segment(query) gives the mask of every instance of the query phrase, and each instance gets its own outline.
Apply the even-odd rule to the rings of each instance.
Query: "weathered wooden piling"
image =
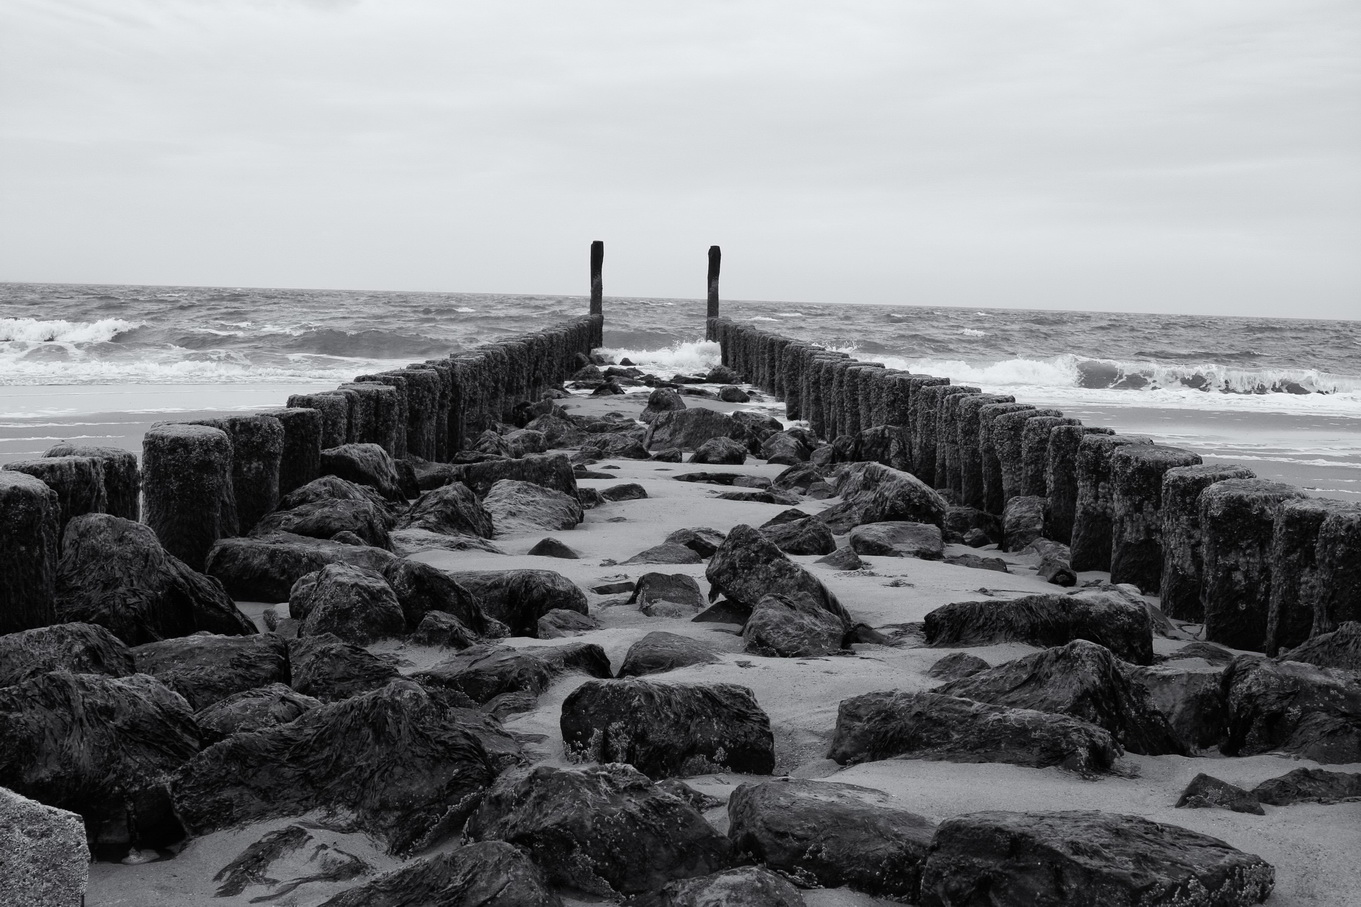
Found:
[[[42,481],[58,495],[58,545],[68,522],[75,517],[88,513],[107,512],[107,495],[100,461],[94,458],[81,456],[62,456],[19,461],[7,464],[0,469],[25,473]]]
[[[428,460],[437,460],[437,447],[439,412],[442,378],[436,370],[429,368],[409,368],[393,372],[406,380],[407,402],[407,441],[406,446],[408,455]],[[527,398],[532,393],[532,385],[524,388],[522,393]]]
[[[1013,402],[1002,404],[991,404],[983,406],[979,412],[979,445],[984,502],[983,509],[990,513],[1001,515],[1005,505],[1001,459],[998,453],[994,432],[994,426],[997,419],[1015,413],[1033,413],[1038,412],[1033,405]]]
[[[1069,545],[1072,537],[1078,494],[1077,466],[1078,452],[1083,438],[1090,434],[1114,434],[1112,430],[1104,428],[1077,425],[1055,427],[1050,431],[1046,465],[1046,482],[1049,505],[1049,518],[1047,529],[1050,539]]]
[[[272,415],[236,416],[218,419],[197,420],[193,423],[218,428],[226,432],[232,443],[232,484],[238,533],[247,534],[262,517],[276,508],[280,495],[280,474],[284,443],[284,431],[280,422]]]
[[[291,491],[308,483],[320,475],[320,456],[324,426],[323,414],[319,410],[311,408],[292,407],[273,411],[267,414],[277,420],[283,431],[283,444],[278,473],[278,495],[282,497]]]
[[[0,635],[55,624],[55,579],[58,561],[59,501],[57,493],[37,477],[19,471],[0,471],[0,564],[4,565],[0,581]]]
[[[152,426],[143,438],[144,518],[166,551],[196,570],[202,571],[207,552],[218,539],[235,535],[238,530],[232,479],[232,441],[225,431],[208,425],[173,423],[159,423]]]
[[[1353,506],[1329,514],[1319,526],[1316,559],[1319,594],[1316,600],[1313,635],[1331,632],[1345,621],[1361,621],[1361,506]]]
[[[1131,583],[1144,592],[1153,593],[1161,589],[1163,563],[1162,524],[1162,492],[1164,475],[1171,469],[1199,465],[1202,457],[1188,450],[1153,444],[1132,444],[1116,448],[1111,453],[1112,508],[1113,512],[1110,572],[1112,583]]]
[[[845,421],[842,433],[854,435],[865,429],[873,426],[867,422],[866,416],[870,415],[868,403],[868,384],[870,377],[868,372],[884,369],[883,363],[875,363],[856,361],[856,364],[847,368],[845,376],[845,402],[844,407]]]
[[[453,397],[453,368],[448,359],[442,360],[429,360],[418,367],[433,371],[437,376],[437,392],[434,417],[435,450],[433,459],[442,462],[447,462],[450,458],[449,438],[451,422],[451,409]],[[555,355],[553,365],[559,357]],[[549,377],[550,382],[557,379]]]
[[[399,448],[399,438],[404,448],[405,428],[401,421],[402,399],[397,388],[384,383],[359,381],[341,385],[339,390],[351,393],[351,425],[355,428],[353,443],[375,443],[381,446],[391,455],[395,457]]]
[[[1080,420],[1068,417],[1036,416],[1023,421],[1022,448],[1023,476],[1019,494],[1028,495],[1048,496],[1047,470],[1051,429],[1061,425],[1081,425]]]
[[[1273,658],[1279,651],[1296,647],[1312,635],[1319,594],[1317,554],[1319,530],[1328,516],[1356,506],[1330,499],[1303,498],[1284,502],[1276,516],[1270,555],[1272,577],[1264,651]]]
[[[391,417],[393,422],[392,447],[388,452],[395,458],[403,458],[407,456],[407,444],[409,417],[409,399],[406,377],[395,373],[362,374],[355,378],[353,384],[358,385],[368,384],[385,386],[395,391],[391,396],[395,410]]]
[[[1199,499],[1202,492],[1214,483],[1230,479],[1253,479],[1256,475],[1249,469],[1237,465],[1203,464],[1170,469],[1163,476],[1160,516],[1163,563],[1160,588],[1160,608],[1171,618],[1198,622],[1204,619],[1201,602],[1201,586],[1203,575],[1202,539]]]
[[[981,445],[981,433],[982,411],[984,407],[993,404],[1014,404],[1016,399],[1012,395],[989,394],[979,394],[959,398],[957,420],[958,431],[956,460],[958,464],[960,501],[962,505],[982,509],[987,505],[983,479],[983,453]]]
[[[713,244],[708,251],[707,300],[707,317],[712,318],[718,317],[720,308],[719,297],[719,281],[721,265],[721,251],[719,246]]]
[[[1077,493],[1070,546],[1071,566],[1074,571],[1095,570],[1110,571],[1114,520],[1114,503],[1111,455],[1117,447],[1133,444],[1152,444],[1152,439],[1144,436],[1131,436],[1112,434],[1088,434],[1082,438],[1078,448],[1076,463]]]
[[[932,376],[913,376],[909,381],[912,387],[911,395],[910,438],[911,457],[914,474],[930,487],[937,487],[936,433],[940,404],[944,394],[939,388],[950,386],[949,379]]]
[[[957,406],[960,399],[981,393],[980,388],[963,385],[941,385],[934,392],[931,387],[923,388],[919,396],[928,407],[928,414],[922,419],[913,419],[920,431],[928,437],[934,437],[934,452],[927,450],[928,463],[934,463],[934,488],[958,492],[959,472],[956,455],[958,444]],[[931,426],[925,423],[932,405],[935,411],[935,417]],[[920,466],[924,460],[914,456]]]
[[[591,243],[590,252],[590,302],[589,315],[603,315],[603,241],[597,240]],[[713,311],[711,317],[717,312]]]
[[[141,481],[137,458],[133,452],[113,447],[85,446],[63,443],[52,446],[44,453],[44,457],[80,456],[94,458],[100,463],[106,498],[105,512],[136,522],[140,520],[140,501]]]
[[[1043,418],[1049,419],[1062,418],[1062,413],[1057,410],[1032,408],[999,415],[992,420],[991,431],[991,441],[1000,477],[1001,495],[1003,503],[1024,493],[1026,464],[1024,452],[1024,431],[1029,422]],[[1040,491],[1036,496],[1045,497],[1044,491]]]
[[[322,449],[339,446],[351,442],[350,427],[350,400],[343,392],[334,390],[310,394],[296,394],[288,397],[286,405],[291,409],[312,409],[321,413],[322,425],[320,441]]]
[[[792,420],[804,418],[802,408],[804,379],[803,370],[806,363],[805,354],[811,345],[803,341],[792,341],[785,346],[782,353],[781,370],[781,385],[783,389],[783,398],[785,405],[785,419]]]

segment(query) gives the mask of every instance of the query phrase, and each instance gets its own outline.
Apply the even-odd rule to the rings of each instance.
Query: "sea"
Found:
[[[1210,462],[1241,462],[1263,477],[1289,481],[1319,496],[1361,502],[1361,321],[1274,318],[762,301],[723,301],[723,315],[913,373],[939,375],[1114,428],[1194,450]],[[108,285],[0,284],[0,463],[38,455],[58,439],[139,448],[142,421],[191,412],[252,410],[283,403],[288,394],[337,384],[362,374],[447,355],[585,313],[588,301],[579,296]],[[663,375],[703,371],[719,361],[718,346],[704,340],[704,300],[605,297],[604,353]]]

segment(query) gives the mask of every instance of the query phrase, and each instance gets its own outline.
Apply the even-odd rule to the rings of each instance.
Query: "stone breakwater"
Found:
[[[724,318],[707,321],[707,339],[719,342],[723,363],[784,402],[786,418],[805,420],[847,460],[872,460],[915,475],[953,503],[950,519],[962,525],[1000,521],[1007,550],[1020,550],[1041,537],[1065,548],[1052,549],[1072,571],[1109,571],[1111,583],[1131,583],[1145,593],[1158,594],[1168,616],[1203,624],[1205,640],[1273,655],[1361,618],[1361,505],[1310,498],[1296,487],[1260,480],[1247,467],[1205,463],[1192,451],[1154,443],[1149,437],[1122,435],[976,387],[953,385],[949,378],[903,372]]]

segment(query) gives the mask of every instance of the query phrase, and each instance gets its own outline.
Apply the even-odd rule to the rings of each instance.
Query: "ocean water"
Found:
[[[1320,494],[1361,500],[1361,322],[1025,310],[733,301],[723,303],[723,314],[912,372],[941,375],[1038,405],[1056,406],[1093,424],[1148,433],[1215,459],[1240,461],[1267,477],[1287,478]],[[25,434],[33,443],[0,447],[0,458],[33,451],[44,437],[84,433],[90,443],[100,443],[99,419],[72,429],[72,420],[98,413],[253,408],[280,402],[292,390],[339,383],[358,375],[444,355],[580,314],[588,308],[584,297],[237,288],[0,284],[0,429],[12,438]],[[705,305],[702,300],[605,297],[605,351],[662,374],[703,370],[718,361],[717,345],[703,341]]]

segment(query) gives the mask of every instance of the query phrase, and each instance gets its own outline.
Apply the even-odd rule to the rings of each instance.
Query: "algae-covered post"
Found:
[[[590,255],[590,270],[591,290],[590,315],[603,315],[603,280],[602,276],[603,264],[603,241],[592,241]]]
[[[707,302],[707,318],[719,318],[719,280],[721,260],[721,251],[719,246],[713,244],[708,251]]]

